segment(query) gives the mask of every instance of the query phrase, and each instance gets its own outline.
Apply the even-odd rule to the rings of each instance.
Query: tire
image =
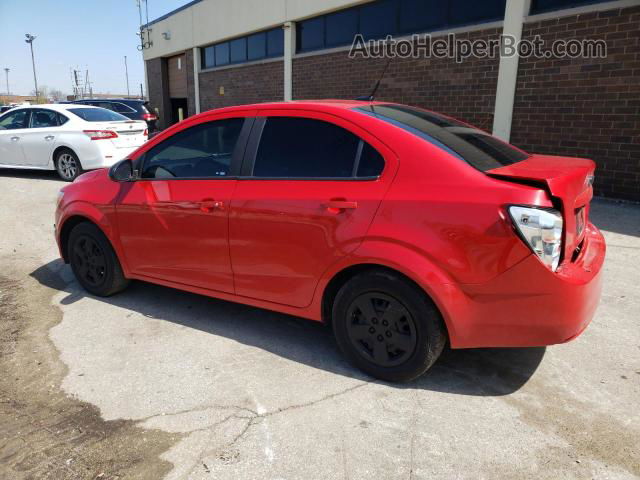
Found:
[[[109,241],[99,228],[90,222],[83,222],[74,227],[69,236],[67,249],[69,261],[73,272],[80,285],[93,295],[104,297],[110,296],[126,288],[130,281],[125,278],[119,261]]]
[[[76,178],[84,172],[79,159],[75,153],[68,149],[63,149],[58,152],[54,160],[56,170],[61,179],[68,182],[72,182]]]
[[[366,373],[381,380],[393,382],[404,382],[417,378],[428,370],[440,355],[446,343],[447,336],[441,314],[428,296],[417,286],[399,275],[382,270],[374,270],[357,275],[347,282],[337,293],[332,310],[332,319],[334,334],[340,350],[351,363]]]

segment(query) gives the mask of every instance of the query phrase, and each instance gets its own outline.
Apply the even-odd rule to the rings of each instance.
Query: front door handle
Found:
[[[338,200],[331,200],[323,204],[323,207],[330,211],[339,211],[349,209],[355,209],[358,207],[358,203],[354,201]]]
[[[20,137],[14,136],[12,138],[11,136],[11,141],[19,141],[20,139]]]
[[[47,141],[50,141],[56,138],[54,137],[56,136],[50,135],[46,136],[43,138]]]
[[[200,202],[200,210],[207,213],[217,210],[224,210],[224,202],[218,201],[211,199],[205,199]]]

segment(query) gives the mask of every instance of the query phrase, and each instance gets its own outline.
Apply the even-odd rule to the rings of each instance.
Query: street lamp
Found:
[[[6,93],[8,97],[10,95],[9,86],[9,73],[10,69],[8,68],[4,68],[5,73],[6,77]]]
[[[39,94],[38,89],[35,63],[33,49],[33,42],[36,38],[37,37],[27,33],[26,35],[25,33],[26,40],[24,41],[30,45],[32,60],[33,71],[34,77],[35,89],[36,101],[38,101]]]

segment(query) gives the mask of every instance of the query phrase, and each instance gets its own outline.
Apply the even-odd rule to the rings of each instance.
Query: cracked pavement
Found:
[[[138,282],[121,294],[104,300],[86,295],[58,256],[53,237],[53,211],[57,190],[64,185],[53,174],[1,171],[0,307],[0,479],[55,478],[286,479],[583,478],[627,479],[640,477],[640,332],[637,321],[640,310],[640,206],[595,200],[591,218],[604,232],[609,246],[602,303],[590,328],[573,343],[548,348],[447,351],[429,374],[409,384],[394,385],[372,380],[347,364],[338,353],[330,331],[309,321]]]

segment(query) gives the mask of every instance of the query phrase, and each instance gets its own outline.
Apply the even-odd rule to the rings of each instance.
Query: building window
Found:
[[[531,9],[531,13],[534,14],[575,7],[592,4],[601,3],[609,0],[532,0]]]
[[[259,60],[267,58],[283,56],[284,50],[284,32],[280,27],[246,36],[241,37],[228,41],[204,47],[201,50],[201,68],[205,69],[232,64],[236,64]]]
[[[297,51],[304,52],[352,44],[355,34],[362,34],[365,39],[382,39],[389,35],[402,35],[440,30],[463,25],[484,23],[503,19],[507,0],[378,0],[359,6],[305,20],[297,23]],[[553,0],[532,0],[542,2],[549,2]]]

